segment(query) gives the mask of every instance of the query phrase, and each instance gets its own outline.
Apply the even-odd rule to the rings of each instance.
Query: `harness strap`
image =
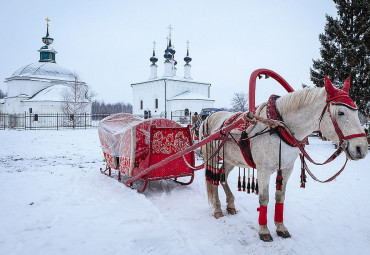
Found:
[[[360,134],[355,134],[343,137],[343,140],[346,140],[357,137],[366,137],[366,134],[364,133],[358,133]]]
[[[330,178],[324,181],[319,180],[309,169],[304,159],[304,157],[301,153],[300,156],[300,157],[302,164],[303,167],[311,177],[313,179],[321,183],[325,183],[329,182],[333,180],[342,173],[342,172],[345,168],[346,165],[348,161],[348,159],[347,158],[342,168],[334,175]]]

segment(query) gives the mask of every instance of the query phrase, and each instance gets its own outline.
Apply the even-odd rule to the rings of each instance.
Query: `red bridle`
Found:
[[[326,108],[329,114],[329,115],[339,139],[339,147],[342,147],[344,150],[347,146],[347,142],[343,144],[344,141],[352,138],[361,137],[366,137],[366,133],[361,133],[344,136],[336,120],[332,115],[330,111],[330,107],[333,103],[331,101],[336,100],[341,97],[345,97],[347,100],[351,100],[348,94],[346,95],[338,95],[330,98],[326,100],[326,105],[324,108],[320,117],[319,127],[320,127],[321,121],[325,112]],[[358,108],[354,108],[344,103],[341,104],[349,108],[356,110]]]

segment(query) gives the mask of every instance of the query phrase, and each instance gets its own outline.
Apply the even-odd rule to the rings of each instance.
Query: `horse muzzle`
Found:
[[[365,158],[368,152],[368,145],[366,139],[364,144],[358,144],[358,143],[351,146],[350,143],[347,143],[346,148],[345,146],[344,150],[348,159],[353,160],[359,160]]]

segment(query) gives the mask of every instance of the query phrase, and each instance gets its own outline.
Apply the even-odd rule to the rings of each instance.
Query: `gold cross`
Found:
[[[173,29],[171,25],[170,24],[167,28],[169,29],[169,37],[171,40],[171,30]]]
[[[50,19],[48,17],[45,19],[47,22],[47,27],[49,27],[49,23]]]
[[[189,40],[186,41],[187,45],[187,49],[189,49],[189,42],[190,44]]]

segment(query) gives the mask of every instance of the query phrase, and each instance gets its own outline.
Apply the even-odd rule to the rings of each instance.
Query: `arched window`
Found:
[[[155,107],[157,110],[158,106],[158,99],[155,99]]]
[[[141,100],[140,103],[140,108],[142,111],[143,107],[143,100]]]
[[[144,119],[148,119],[149,117],[149,112],[145,110],[144,113]]]
[[[185,110],[185,116],[189,116],[189,109],[187,107]]]

